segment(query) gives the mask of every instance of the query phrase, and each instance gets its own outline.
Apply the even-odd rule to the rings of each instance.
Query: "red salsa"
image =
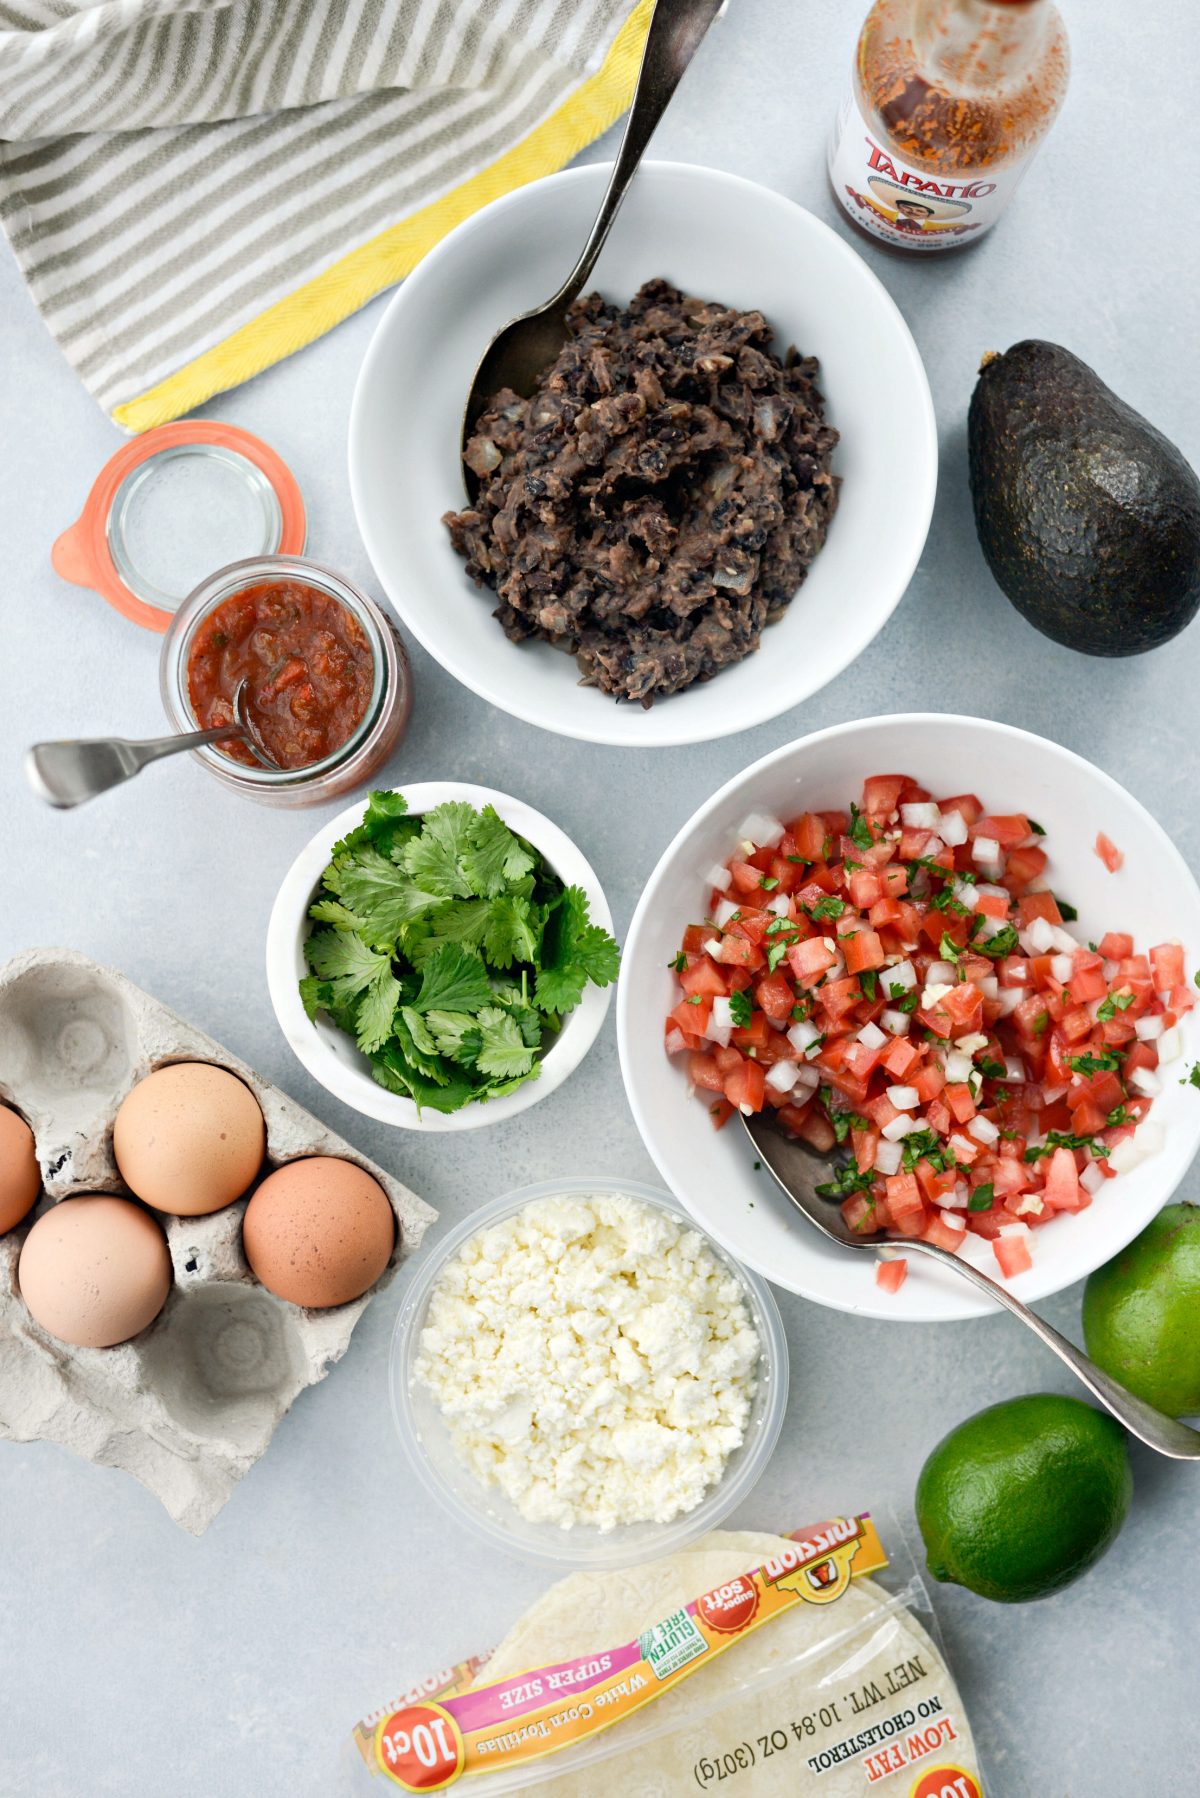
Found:
[[[244,677],[248,682],[245,706],[266,750],[280,767],[294,769],[314,765],[343,746],[363,719],[371,696],[375,668],[372,648],[358,619],[338,600],[308,583],[277,579],[246,588],[218,605],[198,627],[188,657],[187,680],[192,710],[203,729],[230,722],[235,689]],[[235,741],[222,745],[222,753],[249,765],[255,760],[245,744]]]

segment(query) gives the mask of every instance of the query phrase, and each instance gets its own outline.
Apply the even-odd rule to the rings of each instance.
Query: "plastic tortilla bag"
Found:
[[[835,1519],[788,1536],[714,1531],[683,1551],[621,1572],[577,1573],[557,1583],[523,1615],[492,1653],[463,1663],[363,1719],[353,1731],[355,1790],[430,1792],[472,1777],[486,1795],[533,1791],[560,1798],[667,1798],[719,1789],[741,1798],[843,1797],[880,1787],[900,1798],[982,1798],[982,1779],[964,1707],[935,1638],[928,1598],[903,1548],[890,1561],[870,1515]]]

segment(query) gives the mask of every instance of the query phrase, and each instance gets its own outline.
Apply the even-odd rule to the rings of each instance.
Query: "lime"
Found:
[[[1119,1255],[1088,1277],[1083,1298],[1083,1329],[1087,1351],[1097,1364],[1150,1404],[1174,1417],[1200,1415],[1200,1207],[1180,1202],[1166,1207]]]
[[[996,1404],[967,1419],[942,1440],[926,1460],[917,1484],[916,1511],[932,1576],[1002,1602],[1020,1602],[1050,1595],[1074,1581],[1103,1555],[1119,1532],[1131,1505],[1132,1479],[1124,1433],[1111,1417],[1076,1399],[1052,1394],[1034,1394]]]

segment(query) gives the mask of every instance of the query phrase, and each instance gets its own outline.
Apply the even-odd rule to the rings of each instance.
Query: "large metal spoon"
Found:
[[[263,767],[276,768],[243,706],[248,680],[240,680],[233,696],[233,720],[227,725],[149,740],[136,741],[116,738],[53,741],[36,744],[25,753],[25,772],[30,785],[37,796],[58,809],[72,808],[133,777],[150,763],[178,753],[236,738],[243,740]]]
[[[559,291],[543,305],[510,321],[494,338],[477,367],[465,407],[462,430],[464,454],[480,413],[499,390],[506,387],[527,398],[540,375],[555,359],[568,337],[566,313],[588,280],[651,137],[696,50],[714,19],[723,11],[726,0],[658,0],[649,28],[633,101],[614,167],[592,230],[578,262]],[[478,476],[463,462],[464,480],[469,499],[474,500],[479,486]]]
[[[766,1114],[739,1115],[760,1157],[786,1195],[806,1219],[832,1241],[846,1247],[891,1257],[913,1253],[926,1255],[951,1268],[1021,1320],[1052,1350],[1125,1428],[1152,1449],[1168,1457],[1184,1460],[1200,1459],[1200,1432],[1163,1414],[1128,1391],[1012,1295],[1010,1291],[953,1252],[920,1239],[889,1240],[864,1238],[849,1229],[836,1202],[818,1196],[815,1186],[835,1179],[838,1164],[783,1133]]]

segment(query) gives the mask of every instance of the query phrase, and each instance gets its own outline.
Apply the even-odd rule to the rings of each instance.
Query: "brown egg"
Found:
[[[181,1216],[207,1215],[230,1204],[247,1190],[261,1166],[265,1150],[265,1125],[259,1104],[245,1083],[224,1069],[203,1063],[179,1063],[159,1068],[135,1086],[119,1108],[114,1125],[114,1154],[123,1179],[139,1198],[160,1211]]]
[[[41,1180],[33,1134],[23,1119],[12,1110],[0,1104],[0,1234],[6,1233],[23,1220],[36,1202],[41,1190]]]
[[[161,1311],[171,1287],[172,1269],[164,1231],[146,1211],[125,1198],[97,1195],[71,1198],[56,1204],[35,1223],[23,1244],[18,1267],[18,1286],[30,1313],[43,1328],[64,1342],[83,1347],[105,1347],[125,1342],[145,1329]]]
[[[278,1296],[305,1308],[329,1308],[358,1298],[381,1276],[390,1258],[395,1240],[395,1218],[386,1195],[376,1180],[352,1163],[329,1157],[313,1157],[284,1165],[267,1178],[252,1196],[243,1220],[243,1242],[249,1265],[261,1283]]]

